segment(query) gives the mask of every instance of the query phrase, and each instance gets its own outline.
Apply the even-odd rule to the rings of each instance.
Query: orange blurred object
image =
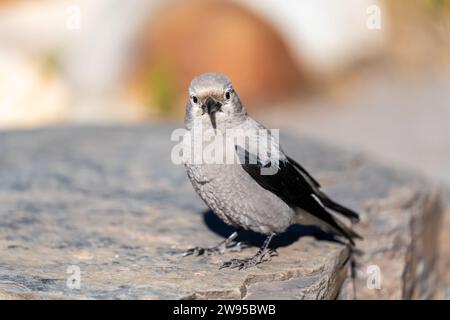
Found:
[[[143,37],[139,42],[136,61],[132,74],[133,91],[147,104],[169,109],[175,106],[179,109],[186,97],[187,88],[192,78],[204,72],[212,71],[224,73],[230,77],[244,102],[248,104],[267,103],[289,96],[296,92],[303,78],[304,73],[294,60],[281,37],[272,26],[247,10],[231,2],[200,0],[177,2],[164,6],[145,28]]]

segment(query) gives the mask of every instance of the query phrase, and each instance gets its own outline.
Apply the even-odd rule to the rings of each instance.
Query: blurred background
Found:
[[[0,0],[0,131],[61,125],[153,123],[160,120],[182,124],[188,84],[194,76],[207,71],[223,72],[231,78],[249,111],[260,121],[273,128],[282,128],[347,148],[361,150],[381,161],[415,170],[450,184],[450,0],[391,1],[375,0],[309,0],[287,1],[257,0],[212,1],[82,0]]]
[[[223,72],[230,77],[250,113],[267,126],[360,152],[382,163],[407,169],[427,176],[435,182],[450,185],[450,0],[288,0],[187,0],[183,1],[115,0],[0,0],[0,132],[56,126],[156,124],[161,122],[181,127],[189,82],[194,76],[207,71]],[[446,283],[450,282],[450,233],[442,232],[442,270],[446,270]],[[450,230],[450,214],[446,214],[446,230]]]

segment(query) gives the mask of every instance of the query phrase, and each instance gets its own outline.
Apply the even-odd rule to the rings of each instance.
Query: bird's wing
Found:
[[[343,235],[350,239],[358,235],[334,219],[334,218],[326,209],[328,208],[340,213],[353,220],[358,220],[358,214],[336,203],[326,196],[323,192],[319,190],[320,185],[311,176],[304,168],[290,158],[283,155],[277,158],[276,161],[268,161],[250,152],[241,146],[236,145],[236,151],[243,168],[259,185],[275,194],[289,205],[293,207],[299,207],[315,216]],[[269,167],[272,170],[268,171]]]
[[[247,118],[246,128],[251,128],[250,132],[247,131],[246,137],[249,137],[253,145],[258,144],[257,157],[254,149],[249,149],[247,145],[241,143],[237,143],[243,152],[237,152],[239,157],[250,157],[253,161],[247,162],[249,165],[256,164],[260,166],[258,172],[266,174],[275,171],[276,175],[284,179],[291,179],[295,190],[301,191],[309,195],[314,195],[315,199],[319,199],[320,204],[348,218],[353,222],[359,222],[359,215],[355,212],[337,203],[328,197],[325,193],[320,190],[320,184],[313,178],[309,172],[293,159],[285,155],[279,144],[278,137],[274,136],[271,131],[266,128],[261,124],[249,117]],[[266,176],[258,180],[266,180],[271,179]],[[271,163],[273,168],[266,168]],[[250,166],[246,167],[250,170]]]
[[[303,175],[305,179],[307,179],[309,183],[313,186],[317,188],[320,188],[321,186],[301,165],[291,158],[287,156],[287,160]]]
[[[289,157],[287,157],[288,162],[297,169],[302,176],[309,184],[312,190],[314,195],[318,198],[323,205],[332,210],[343,215],[348,218],[353,222],[359,222],[359,215],[355,212],[343,206],[329,198],[325,193],[320,190],[320,184],[301,166],[296,161]]]

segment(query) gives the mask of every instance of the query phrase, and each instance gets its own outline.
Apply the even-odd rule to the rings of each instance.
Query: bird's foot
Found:
[[[219,269],[228,268],[232,268],[232,269],[236,268],[240,270],[249,268],[255,266],[264,262],[267,262],[271,260],[272,256],[276,256],[277,254],[276,250],[274,249],[266,249],[261,251],[259,251],[253,256],[249,258],[241,259],[233,259],[224,263]]]
[[[231,241],[233,242],[226,243],[222,243],[216,246],[212,247],[205,248],[203,247],[196,247],[189,249],[188,250],[184,252],[183,256],[191,256],[189,255],[197,256],[204,255],[208,256],[213,255],[223,254],[226,252],[240,252],[241,250],[249,246],[245,243]]]

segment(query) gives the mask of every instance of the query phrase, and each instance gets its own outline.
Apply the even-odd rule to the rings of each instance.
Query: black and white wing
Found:
[[[333,217],[327,209],[330,209],[350,219],[354,222],[360,221],[357,213],[339,204],[332,200],[324,193],[320,189],[320,184],[299,164],[289,157],[283,155],[274,161],[268,161],[267,156],[264,160],[251,153],[241,146],[236,145],[236,151],[243,168],[259,185],[275,194],[290,206],[301,208],[327,224],[335,231],[348,239],[353,245],[353,238],[361,238],[360,236],[337,220]]]

